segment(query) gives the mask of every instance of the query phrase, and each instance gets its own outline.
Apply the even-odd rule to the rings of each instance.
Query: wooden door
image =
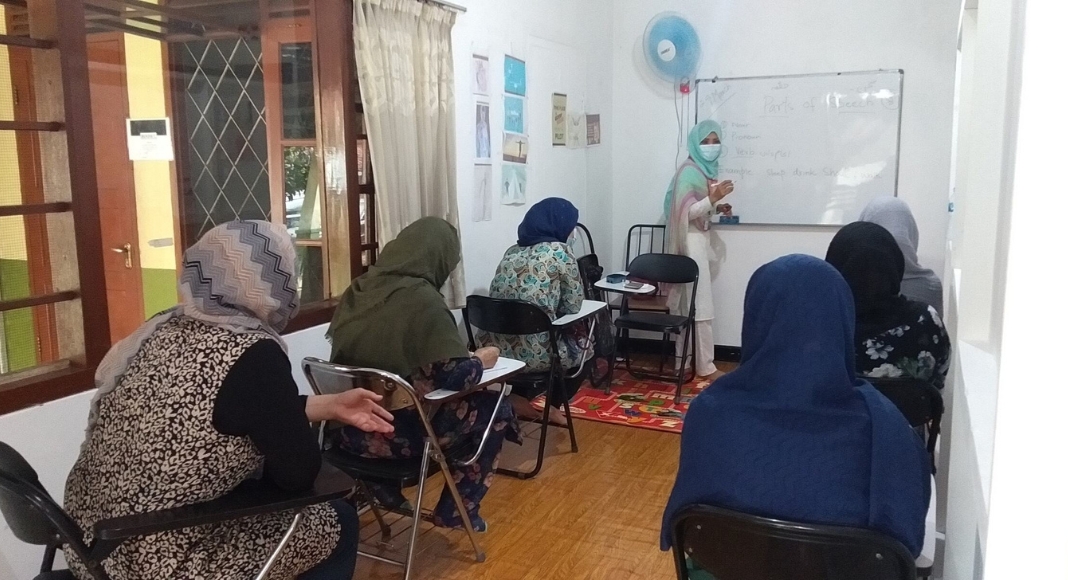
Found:
[[[125,68],[124,40],[121,34],[91,35],[87,40],[91,100],[102,239],[111,338],[113,343],[131,334],[144,320],[143,289],[138,247],[136,204],[132,163],[129,159],[126,138],[126,120],[128,116],[128,101]]]

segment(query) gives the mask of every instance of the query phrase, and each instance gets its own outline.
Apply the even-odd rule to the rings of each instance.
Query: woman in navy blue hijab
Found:
[[[661,548],[670,549],[671,520],[680,509],[694,503],[710,504],[750,514],[809,523],[834,524],[873,529],[901,541],[915,557],[922,549],[930,490],[930,464],[921,441],[894,405],[854,373],[854,301],[849,287],[839,273],[827,263],[811,256],[789,255],[762,266],[751,278],[745,297],[740,366],[694,398],[683,428],[679,472],[662,522]]]

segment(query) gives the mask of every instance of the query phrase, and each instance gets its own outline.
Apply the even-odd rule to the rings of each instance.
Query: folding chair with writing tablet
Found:
[[[352,478],[327,464],[323,465],[312,488],[301,492],[284,491],[265,481],[248,480],[226,495],[206,502],[170,509],[129,515],[96,522],[93,527],[94,541],[86,546],[81,528],[50,496],[39,481],[37,473],[19,453],[0,441],[0,511],[16,537],[26,543],[46,546],[39,575],[33,580],[75,580],[70,571],[52,571],[56,552],[68,545],[94,580],[111,580],[103,565],[107,557],[127,539],[210,524],[218,524],[254,516],[285,512],[294,512],[292,523],[256,576],[256,580],[265,579],[303,519],[302,513],[304,508],[342,498],[352,493],[354,484]]]
[[[655,283],[666,284],[690,285],[690,308],[684,316],[657,312],[638,312],[630,310],[630,297],[624,294],[620,313],[615,322],[617,332],[615,345],[623,344],[625,364],[628,372],[636,378],[676,382],[675,404],[681,403],[682,385],[696,378],[696,342],[695,331],[696,297],[699,273],[698,264],[689,257],[671,254],[642,254],[634,259],[630,266],[631,274]],[[662,348],[659,370],[654,372],[637,369],[633,366],[630,354],[630,331],[658,332],[662,334]],[[681,357],[667,352],[671,345],[670,339],[673,334],[684,342]],[[678,363],[677,371],[668,375],[664,369],[664,362],[670,358]],[[690,363],[690,371],[687,375],[687,357]]]
[[[323,459],[362,482],[399,485],[403,487],[417,486],[415,505],[411,512],[401,509],[390,510],[413,518],[404,561],[360,550],[359,555],[389,564],[403,567],[405,580],[412,576],[420,521],[431,521],[432,516],[421,509],[427,478],[440,471],[457,507],[465,505],[451,476],[449,465],[472,465],[480,457],[507,391],[502,388],[492,415],[476,449],[473,438],[459,441],[445,449],[441,446],[430,420],[443,402],[468,395],[474,391],[457,392],[454,397],[432,402],[425,401],[406,380],[394,374],[376,369],[348,367],[309,357],[303,360],[303,371],[316,394],[333,394],[360,387],[384,396],[384,401],[401,400],[410,403],[418,415],[425,433],[423,452],[420,457],[399,459],[364,458],[334,447],[332,435],[340,426],[323,424],[320,428],[320,440],[324,450]],[[372,495],[364,490],[373,512],[381,528],[381,543],[388,546],[392,536],[392,530],[383,517]],[[458,509],[478,562],[485,562],[485,554],[480,547],[466,510]]]
[[[467,303],[462,312],[469,340],[469,347],[473,350],[479,346],[472,329],[472,325],[486,332],[499,335],[518,336],[548,334],[550,343],[550,369],[546,371],[523,372],[515,376],[510,382],[515,385],[529,385],[545,389],[545,404],[541,424],[538,456],[535,468],[528,472],[505,469],[497,469],[499,473],[521,479],[532,478],[540,472],[544,461],[544,453],[548,435],[549,420],[550,398],[555,389],[563,399],[565,394],[564,381],[565,376],[558,349],[558,329],[543,310],[536,305],[519,300],[496,299],[483,296],[472,295],[467,297]],[[569,403],[564,406],[572,453],[578,453],[578,446]]]

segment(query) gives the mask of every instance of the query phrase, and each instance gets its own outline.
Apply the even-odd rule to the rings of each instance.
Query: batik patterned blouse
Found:
[[[514,246],[507,250],[499,265],[490,287],[490,295],[494,298],[523,300],[537,305],[554,320],[561,316],[579,312],[584,298],[577,261],[566,243],[546,242],[527,247]],[[548,333],[525,336],[503,336],[479,332],[480,344],[498,346],[501,350],[501,356],[522,360],[534,371],[546,371],[551,365]],[[562,333],[559,342],[559,352],[565,370],[573,368],[581,361],[581,338],[585,331],[584,325],[576,324]]]
[[[936,388],[943,388],[950,363],[951,348],[949,337],[942,322],[933,307],[928,306],[914,314],[914,319],[872,337],[857,337],[857,373],[870,378],[912,378],[930,381]]]

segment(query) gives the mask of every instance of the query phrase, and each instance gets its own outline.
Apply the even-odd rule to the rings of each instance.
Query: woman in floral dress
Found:
[[[547,198],[532,206],[519,226],[517,243],[505,252],[490,286],[490,296],[494,298],[520,300],[537,305],[552,319],[579,312],[585,297],[577,261],[566,242],[578,224],[578,211],[573,204],[563,198]],[[499,346],[502,356],[522,360],[530,371],[549,371],[552,351],[547,333],[523,336],[508,336],[479,332],[479,343]],[[563,369],[571,376],[583,362],[583,343],[587,334],[586,324],[575,324],[561,331],[557,347]],[[528,401],[538,393],[520,391],[511,399],[516,410],[523,417],[538,419],[541,414],[532,408]],[[555,394],[551,398],[550,421],[563,425],[565,419],[559,408],[567,401]],[[586,377],[580,371],[575,378],[565,381],[565,395],[569,401]]]
[[[902,251],[889,231],[875,223],[857,222],[843,227],[831,242],[826,258],[846,279],[854,295],[857,319],[856,328],[857,373],[866,377],[877,378],[913,378],[928,381],[939,389],[943,388],[950,361],[951,349],[949,337],[933,305],[909,299],[900,294],[905,268],[905,261]]]

